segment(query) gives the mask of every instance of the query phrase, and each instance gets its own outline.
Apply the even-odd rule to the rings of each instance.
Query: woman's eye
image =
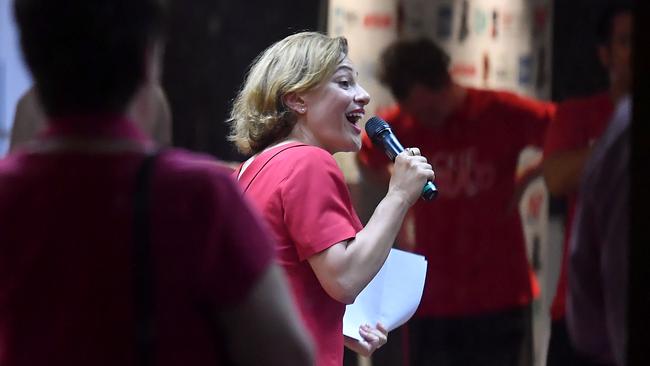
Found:
[[[349,88],[351,86],[351,82],[347,80],[341,80],[337,82],[341,87],[345,88]]]

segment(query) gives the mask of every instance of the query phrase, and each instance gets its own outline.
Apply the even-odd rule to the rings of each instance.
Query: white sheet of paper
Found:
[[[423,256],[391,248],[388,258],[375,277],[357,297],[353,304],[347,305],[343,321],[343,334],[362,341],[358,328],[363,324],[369,324],[373,326],[379,321],[390,331],[405,323],[415,312],[420,302],[426,275],[427,262]]]

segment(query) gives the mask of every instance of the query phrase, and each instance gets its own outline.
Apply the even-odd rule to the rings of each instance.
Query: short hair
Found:
[[[348,50],[347,40],[342,37],[330,37],[317,32],[301,32],[289,36],[277,42],[266,49],[253,61],[242,87],[234,101],[229,120],[230,128],[229,140],[235,143],[238,150],[244,154],[255,154],[290,134],[297,120],[295,112],[285,105],[284,98],[287,94],[305,92],[314,88],[333,75],[339,63],[347,56]]]
[[[598,45],[607,45],[611,40],[613,29],[613,23],[615,18],[620,15],[626,13],[632,13],[633,11],[631,1],[621,0],[614,2],[610,2],[606,5],[597,22],[596,27],[596,33]]]
[[[426,38],[421,38],[413,40],[398,40],[388,46],[381,54],[378,75],[380,82],[388,87],[395,98],[403,101],[408,95],[415,84],[421,84],[433,90],[439,90],[448,85],[451,80],[448,70],[450,59],[446,52],[432,41]]]
[[[14,11],[20,34],[20,41],[25,59],[35,81],[39,97],[46,113],[51,117],[71,114],[120,113],[124,111],[139,85],[145,80],[146,49],[162,37],[165,11],[164,0],[15,0]]]

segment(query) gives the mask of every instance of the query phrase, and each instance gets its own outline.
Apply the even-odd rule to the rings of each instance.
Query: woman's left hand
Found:
[[[356,352],[366,357],[370,357],[375,351],[386,343],[388,332],[381,323],[377,323],[376,327],[373,327],[367,324],[360,326],[359,333],[363,339],[361,342],[351,338],[346,338],[346,346]]]

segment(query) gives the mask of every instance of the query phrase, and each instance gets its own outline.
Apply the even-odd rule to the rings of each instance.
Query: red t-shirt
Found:
[[[569,150],[580,149],[588,147],[602,135],[613,112],[614,106],[608,93],[602,93],[590,97],[568,100],[558,105],[555,119],[548,129],[544,147],[544,156]],[[567,271],[567,250],[575,211],[576,193],[567,196],[568,208],[565,223],[565,229],[563,253],[561,269],[556,292],[551,308],[551,316],[554,321],[564,318],[566,311]]]
[[[324,149],[292,142],[272,148],[260,154],[241,175],[240,182],[247,196],[256,204],[271,227],[276,244],[276,254],[288,277],[295,300],[304,321],[317,346],[317,366],[340,366],[343,361],[343,343],[342,320],[346,305],[329,296],[320,284],[307,259],[337,243],[354,238],[362,226],[353,208],[344,178],[333,157]]]
[[[28,150],[20,150],[0,162],[0,365],[134,365],[132,228],[135,175],[145,155],[138,152],[105,153],[57,152],[40,153]],[[211,319],[211,312],[240,304],[273,259],[273,248],[257,217],[243,200],[241,192],[228,171],[209,158],[169,148],[161,153],[155,164],[151,182],[151,241],[155,275],[155,329],[156,365],[218,365],[224,356],[222,335]],[[42,141],[72,134],[124,139],[137,144],[144,142],[141,135],[128,121],[98,118],[56,121]]]
[[[415,251],[428,259],[427,275],[423,297],[417,315],[427,317],[465,316],[503,310],[528,304],[539,292],[535,277],[527,259],[525,242],[518,209],[508,210],[515,191],[515,174],[521,150],[528,145],[541,145],[544,131],[554,112],[554,105],[520,97],[511,93],[469,89],[464,104],[441,128],[433,129],[421,126],[396,106],[382,115],[390,123],[396,135],[405,146],[419,147],[434,167],[439,195],[434,202],[418,202],[412,207],[415,223]],[[376,169],[385,169],[388,160],[381,150],[374,147],[365,133],[359,158],[360,162]]]

